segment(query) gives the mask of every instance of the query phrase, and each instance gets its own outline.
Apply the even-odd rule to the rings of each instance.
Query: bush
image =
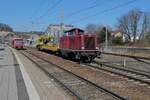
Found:
[[[115,44],[123,44],[123,42],[122,37],[115,37],[113,38],[112,39],[112,43]]]

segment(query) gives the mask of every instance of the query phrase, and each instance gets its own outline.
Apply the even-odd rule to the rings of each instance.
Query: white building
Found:
[[[60,37],[64,34],[62,34],[62,29],[60,24],[50,24],[47,28],[45,33],[49,35],[51,35],[55,37],[56,39],[57,42],[59,38]],[[63,25],[63,31],[69,30],[75,27],[72,25]]]

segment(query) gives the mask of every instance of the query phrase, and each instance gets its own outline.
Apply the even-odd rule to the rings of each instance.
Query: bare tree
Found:
[[[144,13],[143,18],[142,28],[141,31],[140,35],[140,39],[143,39],[146,34],[150,32],[150,15],[146,13]]]
[[[131,41],[131,32],[130,28],[129,24],[130,26],[129,21],[129,16],[126,15],[122,16],[119,20],[118,18],[118,22],[119,26],[118,24],[118,29],[123,32],[123,33],[129,41],[130,39]]]
[[[132,10],[130,11],[126,14],[120,17],[122,18],[118,19],[118,29],[123,32],[123,33],[129,41],[130,39],[131,41],[131,37],[133,37],[133,41],[135,42],[137,36],[139,36],[141,38],[143,37],[146,31],[149,27],[149,21],[148,17],[149,19],[148,15],[143,12],[140,12],[142,11],[135,9],[137,10]]]
[[[138,10],[134,10],[130,12],[129,13],[130,20],[129,18],[130,22],[131,31],[133,36],[133,41],[135,42],[136,37],[138,34],[138,26],[140,25],[138,25],[140,21],[142,13],[141,15],[141,12]]]

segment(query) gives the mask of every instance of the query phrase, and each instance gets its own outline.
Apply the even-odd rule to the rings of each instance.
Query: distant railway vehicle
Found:
[[[100,46],[98,42],[98,39],[96,35],[87,34],[86,35],[84,31],[78,28],[75,28],[73,29],[66,31],[64,35],[60,37],[59,42],[60,43],[56,43],[58,44],[53,43],[54,39],[54,37],[50,36],[43,36],[38,39],[38,43],[36,47],[40,50],[45,50],[54,52],[63,57],[68,58],[74,59],[80,61],[88,62],[92,62],[94,58],[101,56],[99,50]]]
[[[12,47],[16,49],[24,49],[24,45],[25,47],[24,43],[24,39],[22,38],[14,38],[12,41]]]
[[[58,49],[58,45],[59,44],[55,43],[54,38],[53,36],[40,36],[37,41],[38,43],[36,46],[37,49],[40,50],[49,51],[55,53],[57,53]]]

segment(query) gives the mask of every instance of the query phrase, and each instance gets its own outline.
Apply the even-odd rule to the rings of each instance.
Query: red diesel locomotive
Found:
[[[68,31],[66,31],[64,35],[60,38],[59,45],[59,53],[64,57],[75,59],[79,61],[90,62],[92,62],[94,58],[98,57],[100,56],[99,47],[100,49],[100,44],[98,43],[98,39],[96,35],[89,34],[85,34],[85,32],[81,29],[77,28],[73,28],[75,29],[72,29]]]

